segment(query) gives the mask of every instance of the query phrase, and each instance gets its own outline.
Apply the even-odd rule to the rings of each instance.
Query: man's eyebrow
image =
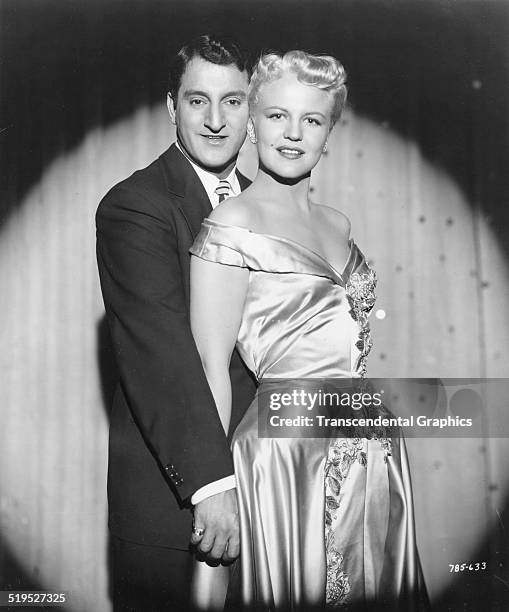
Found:
[[[247,95],[245,91],[241,90],[237,90],[235,91],[229,92],[223,96],[223,98],[232,97],[237,97],[242,99],[246,99]]]
[[[182,95],[187,98],[194,96],[200,96],[209,99],[210,95],[206,92],[199,90],[185,90]],[[233,90],[235,91],[228,92],[222,96],[222,99],[233,97],[237,97],[244,100],[247,96],[246,92],[242,90]]]
[[[208,97],[207,93],[199,90],[186,90],[182,93],[184,97],[196,96],[200,96],[208,98]]]

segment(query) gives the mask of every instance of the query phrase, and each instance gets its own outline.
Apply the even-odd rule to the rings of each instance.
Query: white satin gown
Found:
[[[278,391],[279,379],[301,380],[363,377],[366,373],[366,359],[371,346],[368,317],[375,301],[376,276],[353,241],[343,271],[335,270],[322,256],[291,240],[205,219],[191,251],[195,256],[225,265],[243,267],[249,270],[248,290],[237,342],[238,351],[260,383],[258,394],[234,434],[232,445],[239,503],[241,538],[240,568],[231,584],[231,609],[282,610],[318,610],[332,608],[363,609],[368,606],[408,612],[427,609],[427,598],[416,546],[410,476],[403,439],[329,438],[268,438],[259,436],[259,419],[267,418],[266,402],[259,402],[260,393]]]

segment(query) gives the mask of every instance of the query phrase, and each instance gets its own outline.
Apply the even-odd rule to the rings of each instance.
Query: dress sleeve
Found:
[[[201,229],[192,246],[190,249],[190,253],[196,256],[209,261],[237,267],[248,268],[242,248],[242,241],[246,239],[246,234],[247,230],[217,223],[206,218],[202,224]]]

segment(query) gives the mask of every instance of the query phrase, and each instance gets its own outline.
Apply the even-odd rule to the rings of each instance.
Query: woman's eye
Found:
[[[282,118],[283,117],[282,113],[273,113],[269,115],[269,119],[273,119],[278,120]]]
[[[309,117],[310,118],[307,118],[308,123],[313,125],[317,125],[317,126],[321,125],[321,122],[317,119]]]

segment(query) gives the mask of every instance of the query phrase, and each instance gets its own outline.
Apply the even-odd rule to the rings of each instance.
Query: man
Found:
[[[159,159],[114,187],[101,202],[97,214],[97,252],[102,291],[120,377],[113,404],[110,429],[108,492],[115,610],[187,610],[192,556],[189,552],[192,516],[189,507],[194,506],[194,531],[191,541],[212,560],[232,560],[239,551],[235,482],[229,447],[190,331],[189,314],[189,251],[203,219],[227,195],[236,195],[249,181],[236,171],[235,161],[246,134],[248,73],[246,59],[234,42],[203,35],[182,48],[176,58],[170,72],[169,114],[177,129],[177,141]],[[231,368],[233,400],[232,432],[254,395],[254,384],[238,355],[233,354]]]

